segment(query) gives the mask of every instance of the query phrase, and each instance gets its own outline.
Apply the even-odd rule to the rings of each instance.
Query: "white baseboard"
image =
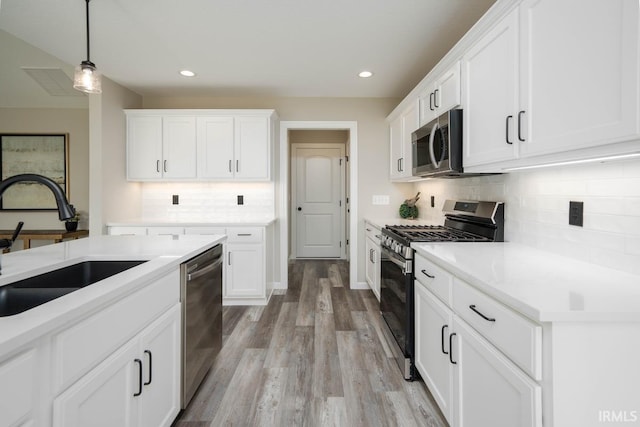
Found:
[[[367,282],[356,282],[350,284],[350,288],[354,290],[367,290],[371,289]]]
[[[285,286],[280,282],[273,282],[268,285],[271,286],[272,289],[281,289],[285,290],[288,288]]]

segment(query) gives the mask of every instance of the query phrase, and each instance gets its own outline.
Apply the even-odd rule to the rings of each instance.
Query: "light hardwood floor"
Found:
[[[307,260],[291,262],[289,268],[289,290],[273,296],[266,307],[225,307],[223,316],[224,328],[224,346],[213,367],[191,402],[174,423],[174,427],[261,426],[418,426],[443,427],[447,425],[432,398],[421,381],[405,382],[382,336],[378,301],[370,290],[349,290],[348,265],[345,261]]]

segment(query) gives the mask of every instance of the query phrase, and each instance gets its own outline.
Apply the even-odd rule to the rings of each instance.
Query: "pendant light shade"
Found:
[[[90,46],[89,23],[89,0],[85,0],[86,4],[86,21],[87,37],[86,41],[87,45],[87,59],[75,68],[74,81],[73,88],[86,93],[101,93],[101,75],[98,71],[94,63],[90,62]]]

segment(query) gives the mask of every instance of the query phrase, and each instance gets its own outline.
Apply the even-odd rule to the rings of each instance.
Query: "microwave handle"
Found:
[[[434,168],[438,168],[440,165],[438,161],[436,160],[433,146],[436,132],[439,126],[439,122],[436,122],[431,130],[431,132],[429,140],[429,153],[431,158],[432,164]]]

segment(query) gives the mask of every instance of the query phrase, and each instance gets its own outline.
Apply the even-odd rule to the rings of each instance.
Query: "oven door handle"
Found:
[[[435,156],[434,147],[434,143],[435,137],[438,127],[439,129],[439,124],[437,121],[432,128],[430,137],[429,142],[429,152],[431,159],[433,167],[437,169],[438,168],[440,167],[440,162],[436,160]]]
[[[381,249],[389,254],[385,257],[394,264],[401,268],[403,273],[404,274],[411,273],[411,261],[407,260],[404,262],[398,260],[393,256],[394,252],[389,251],[386,247]]]

